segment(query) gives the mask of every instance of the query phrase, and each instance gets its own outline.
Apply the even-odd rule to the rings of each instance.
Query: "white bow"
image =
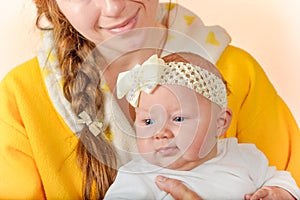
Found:
[[[151,93],[160,81],[161,76],[165,62],[156,55],[153,55],[146,61],[141,65],[136,65],[132,70],[120,73],[118,77],[117,84],[117,96],[120,100],[125,95],[128,102],[134,107],[136,107],[138,103],[138,99],[141,91],[143,91],[149,94]]]
[[[99,134],[101,131],[103,127],[103,122],[95,121],[93,122],[88,114],[85,111],[81,112],[78,116],[81,118],[76,122],[81,123],[83,123],[87,125],[89,129],[92,133],[95,136],[99,135]]]

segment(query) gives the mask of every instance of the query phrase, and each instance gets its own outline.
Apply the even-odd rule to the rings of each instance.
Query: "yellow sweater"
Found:
[[[0,86],[0,131],[0,199],[42,199],[46,198],[51,199],[79,199],[81,195],[81,188],[82,182],[81,174],[76,162],[76,155],[75,150],[78,139],[71,131],[64,121],[58,114],[52,104],[46,90],[37,59],[35,58],[12,70],[3,81]]]
[[[0,89],[0,199],[12,198],[17,199],[81,199],[82,174],[76,163],[76,151],[77,138],[56,111],[48,95],[41,73],[38,61],[34,58],[14,69],[1,81]],[[231,93],[229,97],[229,106],[233,112],[233,120],[226,137],[238,137],[239,142],[252,142],[268,156],[271,165],[275,165],[280,169],[289,169],[300,186],[300,133],[296,123],[289,110],[276,92],[260,67],[252,57],[240,49],[230,46],[224,52],[217,64],[228,84]]]

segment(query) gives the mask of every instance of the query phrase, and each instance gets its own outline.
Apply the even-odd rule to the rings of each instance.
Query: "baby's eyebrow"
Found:
[[[135,110],[136,114],[137,112],[142,113],[149,113],[149,110],[144,108],[136,107]]]

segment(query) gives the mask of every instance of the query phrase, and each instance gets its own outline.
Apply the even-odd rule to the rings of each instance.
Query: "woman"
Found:
[[[188,11],[173,4],[159,5],[157,0],[141,0],[137,1],[127,0],[76,0],[72,1],[58,0],[35,0],[38,12],[37,25],[43,29],[43,46],[37,57],[26,62],[15,69],[2,81],[0,88],[1,95],[0,106],[1,114],[0,127],[1,131],[0,198],[7,198],[51,199],[64,198],[70,199],[87,198],[102,198],[115,177],[116,169],[119,161],[120,154],[133,150],[119,136],[132,131],[129,120],[130,110],[125,103],[121,102],[121,108],[107,102],[113,102],[112,91],[115,85],[115,79],[119,72],[124,71],[148,57],[144,50],[142,57],[137,49],[144,46],[139,44],[142,40],[130,40],[130,37],[118,37],[116,43],[104,42],[118,35],[148,27],[154,27],[165,31],[152,41],[163,41],[158,43],[157,49],[164,48],[164,52],[184,46],[186,51],[194,49],[192,44],[185,46],[186,40],[172,40],[173,34],[186,35],[198,46],[203,46],[208,59],[216,63],[228,83],[231,93],[229,97],[229,106],[233,111],[232,124],[225,137],[235,136],[242,142],[253,142],[266,154],[272,165],[289,170],[299,184],[300,178],[299,172],[300,162],[296,155],[300,152],[300,139],[299,130],[287,107],[277,94],[260,67],[252,57],[245,52],[227,44],[231,41],[224,30],[219,27],[205,27],[199,18]],[[184,199],[196,195],[177,181],[158,177],[158,186],[176,197]],[[137,43],[137,46],[121,51],[125,53],[132,52],[122,57],[123,53],[116,54],[118,61],[106,59],[111,53],[106,49],[113,50],[110,44],[115,44],[116,49],[122,46],[118,41],[123,41],[124,45]],[[42,23],[45,18],[49,21],[50,25]],[[109,60],[107,71],[101,70],[107,66]]]

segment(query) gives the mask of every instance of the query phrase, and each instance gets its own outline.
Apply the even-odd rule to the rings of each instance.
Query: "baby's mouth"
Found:
[[[171,156],[177,153],[178,151],[178,150],[177,146],[172,146],[168,147],[161,147],[156,150],[157,153],[163,156]]]

